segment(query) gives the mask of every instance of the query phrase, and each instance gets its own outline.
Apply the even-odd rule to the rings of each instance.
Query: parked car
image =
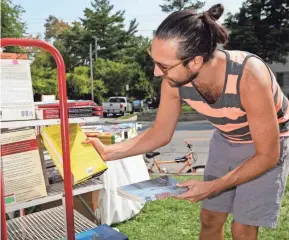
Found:
[[[153,109],[157,108],[159,107],[159,103],[160,101],[156,98],[148,98],[145,100],[148,106],[148,108]]]
[[[124,115],[127,113],[131,113],[133,112],[132,108],[132,104],[127,101],[129,100],[125,97],[110,97],[108,100],[108,102],[105,102],[101,105],[103,105],[103,117],[107,117],[108,114],[112,114],[115,115],[119,114],[120,115]]]
[[[140,112],[146,110],[148,107],[147,102],[146,104],[145,100],[141,100],[135,99],[134,101],[133,99],[132,106],[133,112]]]

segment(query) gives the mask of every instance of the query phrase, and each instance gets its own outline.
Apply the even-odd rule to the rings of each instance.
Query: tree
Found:
[[[152,91],[152,87],[145,74],[137,63],[126,64],[124,63],[111,61],[98,58],[94,65],[94,79],[102,80],[105,85],[108,89],[106,96],[120,95],[124,96],[129,95],[135,97],[142,98],[151,95]],[[127,83],[130,87],[129,93],[126,92],[126,87]]]
[[[46,19],[46,23],[44,24],[45,28],[45,40],[48,41],[52,39],[56,39],[58,38],[60,34],[62,34],[64,30],[70,27],[69,24],[61,20],[52,15],[48,15],[50,16]]]
[[[98,56],[106,59],[115,60],[121,52],[119,51],[127,46],[125,45],[129,39],[136,31],[137,25],[136,20],[131,20],[129,28],[127,32],[124,28],[124,11],[117,11],[113,14],[112,11],[114,6],[109,4],[109,0],[95,0],[91,2],[92,8],[86,8],[84,11],[84,18],[81,18],[81,21],[86,31],[83,38],[82,43],[83,50],[87,53],[82,57],[89,60],[89,43],[94,44],[96,38],[99,46],[103,49],[98,52]]]
[[[56,74],[56,69],[53,69],[49,67],[40,67],[40,68],[35,65],[31,65],[32,82],[34,94],[34,100],[36,101],[40,101],[41,99],[41,95],[49,94],[53,94],[57,96],[58,96],[58,92]]]
[[[78,66],[80,67],[75,67],[73,73],[68,73],[67,75],[67,79],[68,97],[72,98],[73,99],[91,99],[91,79],[89,75],[89,67],[85,66]],[[103,101],[104,97],[104,96],[107,92],[108,91],[102,80],[94,80],[94,99],[97,103],[101,103]]]
[[[223,47],[226,49],[235,49],[247,51],[255,54],[259,56],[268,63],[277,62],[285,63],[289,52],[289,1],[279,0],[247,0],[241,7],[239,12],[233,15],[229,14],[224,22],[229,31],[229,42]]]
[[[178,11],[191,8],[195,10],[197,10],[203,7],[205,3],[197,0],[164,0],[164,4],[160,6],[163,12],[171,12]]]
[[[18,38],[22,37],[25,33],[26,29],[26,25],[21,19],[21,15],[26,11],[19,5],[14,5],[11,0],[2,0],[1,3],[1,38]],[[19,52],[21,48],[15,47],[6,47],[5,51],[8,52]]]

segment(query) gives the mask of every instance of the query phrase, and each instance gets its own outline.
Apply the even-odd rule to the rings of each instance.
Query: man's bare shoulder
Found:
[[[262,91],[262,89],[266,89],[270,88],[270,90],[272,85],[271,76],[269,70],[264,62],[258,58],[254,57],[250,57],[246,63],[244,67],[244,68],[241,80],[240,87],[242,95],[252,94],[256,91]]]

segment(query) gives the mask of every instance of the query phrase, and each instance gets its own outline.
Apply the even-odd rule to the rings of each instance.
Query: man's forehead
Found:
[[[171,60],[176,60],[177,58],[177,53],[176,55],[177,47],[177,42],[174,40],[163,40],[156,38],[154,38],[152,42],[151,51],[152,52],[152,56],[155,60],[156,61],[163,62],[167,62]]]

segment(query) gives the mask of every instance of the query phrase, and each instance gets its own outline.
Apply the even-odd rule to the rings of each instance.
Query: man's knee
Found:
[[[226,223],[227,215],[229,214],[220,212],[205,210],[207,209],[202,209],[201,212],[201,221],[202,229],[206,229],[219,230],[223,228],[225,221]]]
[[[232,228],[232,235],[234,240],[253,240],[257,239],[258,231],[258,227],[254,226],[247,225],[238,223],[239,222],[233,221]]]

